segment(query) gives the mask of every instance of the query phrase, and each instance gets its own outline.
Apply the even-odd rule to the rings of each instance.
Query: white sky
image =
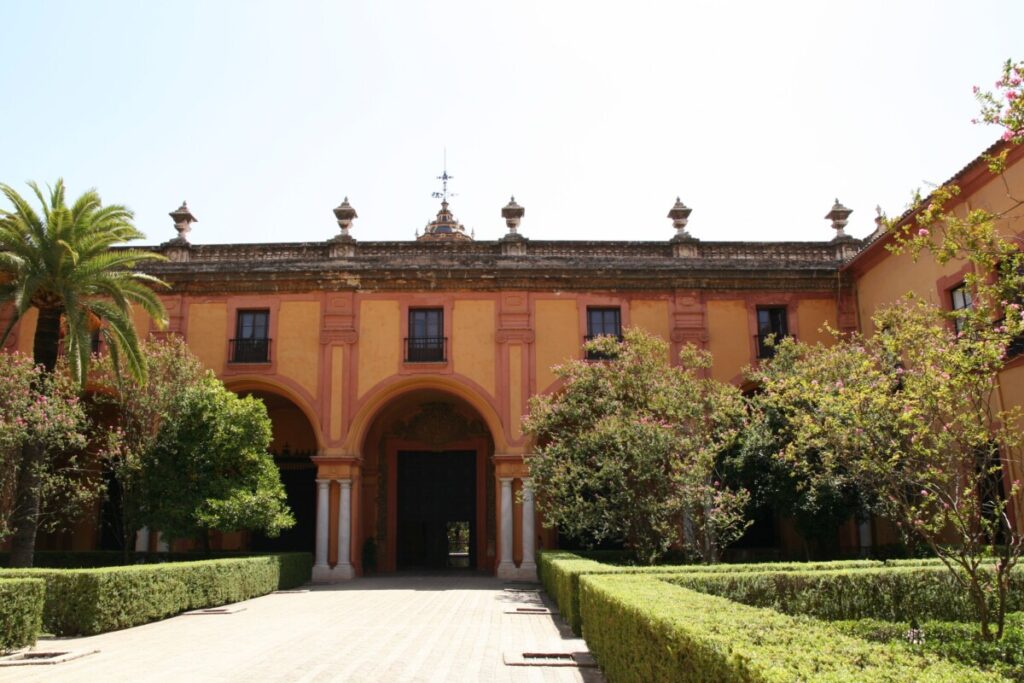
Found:
[[[860,237],[872,231],[875,204],[897,215],[915,187],[947,179],[999,136],[999,131],[969,124],[977,109],[970,86],[992,87],[1004,59],[1024,57],[1024,3],[1017,0],[958,2],[525,2],[23,2],[0,0],[0,137],[0,180],[26,191],[25,179],[46,183],[63,174],[73,195],[95,185],[106,201],[128,204],[152,244],[175,236],[168,214],[185,198],[199,219],[190,237],[194,243],[325,240],[337,233],[331,210],[346,194],[360,214],[352,233],[359,240],[408,239],[436,213],[443,149],[447,148],[454,212],[481,239],[495,239],[505,232],[499,211],[513,193],[526,210],[521,232],[533,239],[668,239],[674,234],[666,214],[678,194],[693,210],[690,232],[705,240],[828,240],[833,234],[823,217],[836,197],[854,210],[849,231]]]

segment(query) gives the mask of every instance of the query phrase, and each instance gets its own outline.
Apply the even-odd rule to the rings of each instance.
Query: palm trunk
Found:
[[[9,563],[11,567],[32,567],[39,519],[40,499],[39,467],[44,456],[43,450],[39,444],[27,443],[22,447],[22,455],[15,496],[15,508],[12,522],[14,529]],[[34,359],[48,374],[55,370],[59,348],[61,308],[40,308],[34,339],[33,350]]]

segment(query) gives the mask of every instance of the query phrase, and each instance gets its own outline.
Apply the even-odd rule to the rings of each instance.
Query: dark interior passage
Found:
[[[281,466],[280,477],[286,491],[288,504],[296,520],[296,525],[289,529],[282,530],[278,537],[271,538],[259,532],[253,532],[250,545],[252,551],[267,552],[289,552],[293,551],[312,552],[315,545],[316,503],[316,468],[307,457],[298,463]]]
[[[476,511],[476,453],[472,451],[399,451],[397,461],[397,564],[399,569],[440,569],[477,566],[476,549],[477,528]],[[463,531],[468,527],[468,540]]]

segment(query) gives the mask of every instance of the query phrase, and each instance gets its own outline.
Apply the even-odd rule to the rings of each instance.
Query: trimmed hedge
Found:
[[[0,579],[0,653],[6,652],[33,645],[36,641],[41,630],[44,604],[45,582],[34,578],[21,578],[17,579]]]
[[[1001,681],[1001,677],[929,655],[913,654],[898,646],[867,642],[844,634],[826,623],[735,603],[725,599],[688,590],[659,579],[657,575],[612,575],[584,575],[580,582],[584,638],[609,679],[618,683],[770,681],[905,681],[950,682]]]
[[[215,559],[227,559],[262,556],[268,554],[243,551],[213,551],[207,554],[201,551],[181,552],[129,552],[126,560],[123,551],[95,550],[93,551],[38,551],[33,555],[33,568],[90,568],[144,564],[155,564],[171,562],[196,561]],[[9,563],[9,553],[0,551],[0,567],[6,567]]]
[[[254,557],[85,569],[16,569],[0,571],[0,576],[37,577],[46,581],[46,596],[43,618],[44,628],[57,635],[89,635],[142,624],[185,611],[241,601],[280,589],[293,587],[309,581],[312,560],[308,552]]]
[[[947,568],[930,566],[920,567],[897,566],[882,568],[867,568],[848,570],[725,572],[693,574],[675,574],[665,580],[676,585],[725,598],[751,606],[770,608],[786,614],[811,616],[827,620],[877,619],[908,623],[913,617],[919,620],[968,621],[976,617],[973,603]],[[1008,611],[1024,610],[1024,572],[1018,571],[1011,574]]]
[[[612,565],[599,562],[577,553],[553,550],[540,552],[538,558],[538,574],[544,588],[556,603],[563,617],[577,635],[581,633],[579,582],[581,576],[595,574],[647,574],[736,573],[795,570],[805,571],[894,567],[933,566],[940,562],[934,559],[912,559],[883,562],[876,560],[856,560],[821,562],[767,563],[706,565],[646,566]]]

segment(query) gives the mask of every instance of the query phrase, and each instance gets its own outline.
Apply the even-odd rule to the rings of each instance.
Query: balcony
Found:
[[[269,363],[271,339],[231,339],[229,342],[229,363],[242,364],[250,364]]]
[[[447,361],[446,353],[447,337],[416,337],[405,339],[406,352],[405,363],[442,363]]]

